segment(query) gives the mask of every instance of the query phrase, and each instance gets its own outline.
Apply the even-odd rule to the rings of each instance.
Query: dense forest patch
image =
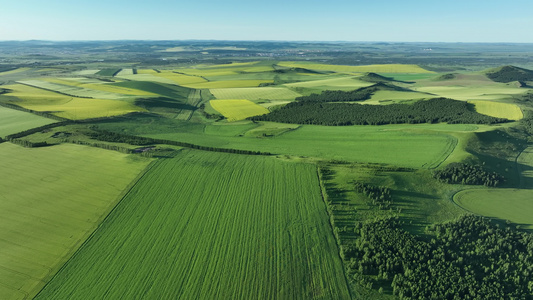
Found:
[[[494,81],[498,82],[502,82],[506,83],[514,81],[533,81],[533,71],[526,69],[513,66],[505,66],[498,69],[490,71],[486,73],[489,78]]]
[[[496,186],[500,184],[504,181],[504,177],[497,173],[488,171],[479,165],[473,165],[465,163],[451,163],[443,169],[434,171],[433,177],[445,183],[456,183],[470,185],[475,185]]]
[[[403,299],[526,299],[533,294],[533,282],[530,277],[533,267],[533,235],[501,228],[481,217],[473,216],[465,216],[451,222],[432,226],[428,231],[433,237],[430,241],[424,241],[416,238],[401,228],[401,222],[396,218],[379,219],[357,224],[355,231],[357,238],[353,243],[342,247],[343,260],[348,261],[350,277],[365,283],[367,287],[390,285],[393,293]]]
[[[425,101],[419,101],[412,104],[368,105],[345,103],[295,102],[288,104],[284,107],[269,114],[250,118],[255,121],[270,121],[286,123],[308,124],[338,126],[353,125],[375,125],[409,123],[435,123],[446,122],[452,124],[490,124],[506,122],[506,119],[492,117],[480,114],[474,111],[471,104],[446,98],[436,98]]]

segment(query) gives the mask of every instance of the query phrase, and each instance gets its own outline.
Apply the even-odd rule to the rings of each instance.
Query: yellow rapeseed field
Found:
[[[521,109],[517,105],[509,103],[505,103],[490,101],[468,101],[476,106],[474,107],[478,113],[500,118],[505,118],[511,120],[519,120],[523,118],[523,113]]]
[[[240,99],[227,99],[225,100],[211,100],[210,105],[216,110],[226,117],[230,122],[244,119],[253,116],[269,113],[269,110],[252,102],[248,100]]]

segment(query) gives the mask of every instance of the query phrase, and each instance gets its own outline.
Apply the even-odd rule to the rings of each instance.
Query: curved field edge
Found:
[[[130,192],[104,222],[93,236],[41,292],[35,299],[94,298],[111,297],[166,299],[277,299],[348,299],[349,294],[337,248],[322,199],[315,166],[310,164],[286,162],[270,157],[249,156],[188,150],[184,150],[174,158],[159,161]]]
[[[524,189],[488,189],[471,189],[462,191],[453,196],[453,201],[462,208],[473,213],[485,216],[509,221],[518,225],[524,229],[533,229],[533,191]]]
[[[0,257],[0,299],[19,299],[32,298],[72,255],[95,229],[120,198],[122,192],[146,166],[150,160],[145,159],[133,160],[127,155],[111,151],[84,146],[67,144],[49,147],[29,149],[8,143],[0,144],[0,187],[3,191],[0,200],[0,242],[2,250]]]
[[[173,130],[173,133],[156,133],[150,134],[142,132],[143,128],[139,127],[134,129],[136,134],[153,138],[195,143],[203,146],[255,151],[259,150],[281,155],[291,155],[350,161],[391,164],[404,167],[425,168],[433,168],[442,163],[454,149],[457,137],[445,131],[454,131],[457,126],[437,124],[431,125],[424,124],[420,125],[392,125],[370,126],[346,126],[342,127],[328,126],[304,125],[286,132],[281,135],[262,138],[250,137],[243,131],[241,136],[224,136],[218,133],[208,134],[207,130],[202,133]],[[114,130],[121,130],[114,124],[98,124],[103,128],[108,128]]]

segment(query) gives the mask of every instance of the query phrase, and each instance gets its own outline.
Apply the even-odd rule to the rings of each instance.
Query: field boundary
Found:
[[[112,213],[138,183],[151,169],[161,162],[159,159],[148,164],[148,166],[142,171],[130,183],[119,195],[116,199],[115,203],[107,213],[102,214],[102,216],[98,219],[97,224],[91,232],[87,234],[85,238],[78,239],[78,242],[82,241],[76,249],[77,250],[66,252],[68,257],[61,265],[46,282],[39,290],[38,292],[33,295],[32,299],[38,296],[41,292],[56,276],[67,264],[70,260],[74,258],[81,249],[89,242],[99,229],[101,226]]]
[[[327,200],[328,196],[324,184],[319,166],[315,164],[316,173],[320,191],[322,201],[325,207],[326,214],[328,215],[331,232],[335,240],[335,243],[337,247],[337,255],[343,267],[343,273],[345,281],[350,298],[350,299],[354,299],[349,281],[346,273],[346,269],[344,265],[344,260],[342,259],[341,252],[340,238],[339,238],[334,229],[335,228],[334,223],[334,219],[333,215],[330,210],[330,206],[328,205]]]

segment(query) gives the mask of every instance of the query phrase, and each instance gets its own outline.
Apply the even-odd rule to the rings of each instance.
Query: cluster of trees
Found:
[[[380,209],[389,209],[393,202],[392,196],[389,188],[381,186],[375,186],[368,184],[359,182],[355,182],[354,187],[356,192],[364,194],[367,197],[372,200],[373,205],[379,205]]]
[[[531,136],[532,134],[533,136],[533,114],[529,113],[524,117],[524,118],[520,120],[520,125],[527,134]],[[531,94],[532,102],[533,100],[533,94]]]
[[[256,121],[270,121],[287,123],[325,125],[334,126],[357,125],[375,125],[409,123],[437,123],[441,122],[469,124],[490,124],[506,122],[507,119],[492,117],[475,112],[470,103],[444,98],[436,98],[431,100],[419,101],[412,104],[366,105],[346,103],[323,103],[311,101],[300,101],[290,103],[283,107],[268,114],[250,118]]]
[[[66,125],[73,123],[69,121],[65,121],[63,122],[52,123],[37,127],[33,128],[13,134],[6,136],[5,138],[10,141],[13,139],[21,138],[22,137],[33,134],[34,133],[45,131],[50,129],[53,128]]]
[[[368,287],[390,285],[394,294],[401,299],[531,299],[533,295],[533,234],[515,231],[508,228],[502,229],[481,217],[471,215],[462,217],[452,222],[433,226],[428,233],[434,236],[428,241],[420,240],[401,228],[402,225],[398,218],[380,219],[357,224],[354,231],[358,237],[356,241],[341,247],[341,255],[348,263],[350,277]]]
[[[148,145],[153,144],[153,139],[142,137],[131,135],[121,134],[105,130],[96,130],[93,126],[92,130],[87,130],[82,133],[92,139],[109,142],[126,143],[132,145]]]
[[[397,86],[380,82],[371,86],[367,87],[360,88],[356,90],[351,91],[331,90],[326,90],[318,94],[314,93],[310,95],[306,96],[302,96],[295,98],[296,101],[305,102],[346,102],[361,101],[369,99],[376,92],[381,90],[398,91],[409,91]]]
[[[451,163],[444,168],[433,172],[433,177],[443,182],[456,184],[477,185],[482,185],[494,187],[504,182],[504,177],[500,174],[488,171],[480,165],[475,165],[464,163]]]

